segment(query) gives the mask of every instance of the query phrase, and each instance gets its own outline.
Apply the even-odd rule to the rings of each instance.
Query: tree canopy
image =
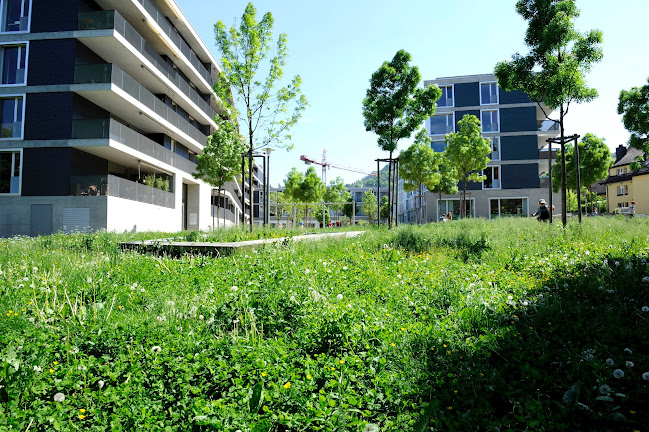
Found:
[[[370,190],[366,190],[363,195],[362,202],[362,210],[367,219],[368,223],[374,223],[377,219],[377,208],[378,208],[376,195]]]
[[[613,161],[609,149],[604,140],[591,133],[587,133],[578,144],[579,148],[580,182],[582,186],[588,187],[601,180],[607,177],[610,166]],[[567,176],[566,182],[568,188],[574,191],[576,188],[576,182],[575,178],[576,172],[574,154],[574,146],[570,144],[565,147],[566,172]],[[559,170],[553,170],[553,188],[556,193],[559,189],[558,185],[560,176]]]
[[[461,213],[461,217],[466,217],[464,200],[465,202],[467,183],[470,181],[475,182],[479,182],[487,178],[481,173],[490,161],[489,156],[491,152],[491,142],[489,139],[482,137],[481,132],[480,122],[476,116],[472,115],[466,115],[458,122],[459,132],[449,133],[446,137],[447,147],[445,152],[449,162],[456,170],[458,180],[462,181],[463,186],[460,205]]]
[[[390,62],[384,62],[379,69],[372,74],[370,81],[370,86],[363,101],[364,124],[367,131],[374,131],[378,136],[378,144],[381,149],[389,152],[390,161],[400,139],[407,138],[421,125],[426,118],[433,115],[436,107],[435,103],[441,95],[441,90],[436,86],[430,86],[426,88],[418,88],[421,78],[418,68],[409,64],[411,57],[409,53],[404,50],[399,50]],[[391,224],[392,208],[391,190],[392,182],[392,166],[390,162],[388,172],[388,198],[390,209],[388,223]]]
[[[643,150],[645,154],[649,154],[649,78],[648,84],[640,87],[634,87],[629,90],[622,90],[619,97],[619,103],[617,108],[618,114],[623,114],[623,122],[625,127],[631,134],[629,142],[632,147]]]

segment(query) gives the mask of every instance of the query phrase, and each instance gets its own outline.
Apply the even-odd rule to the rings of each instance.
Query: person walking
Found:
[[[531,217],[537,217],[537,220],[540,221],[546,222],[548,221],[550,217],[550,213],[545,200],[540,198],[539,202],[539,206],[537,210]]]
[[[631,201],[631,205],[629,208],[629,216],[633,218],[634,216],[635,218],[636,210],[636,206],[637,202],[635,201]]]

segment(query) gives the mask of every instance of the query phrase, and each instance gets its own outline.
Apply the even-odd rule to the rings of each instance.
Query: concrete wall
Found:
[[[129,231],[154,231],[173,232],[180,231],[182,226],[181,211],[180,205],[174,209],[147,204],[115,197],[105,197],[108,201],[106,217],[107,219],[106,230],[120,232]]]
[[[66,196],[64,197],[0,197],[0,237],[7,237],[15,235],[30,235],[31,211],[31,206],[41,204],[52,204],[52,233],[63,231],[63,208],[90,208],[90,226],[95,230],[106,228],[106,214],[107,196]]]

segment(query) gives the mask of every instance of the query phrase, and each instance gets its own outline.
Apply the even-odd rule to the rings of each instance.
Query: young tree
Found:
[[[519,0],[516,5],[517,12],[529,23],[524,42],[530,47],[531,52],[527,56],[514,55],[511,62],[505,61],[496,64],[495,71],[499,86],[507,91],[520,89],[539,105],[549,120],[551,113],[545,111],[544,105],[552,111],[559,109],[558,123],[560,127],[562,155],[566,155],[563,142],[565,136],[564,117],[568,114],[570,103],[589,102],[598,96],[597,91],[586,85],[585,76],[593,64],[602,60],[602,33],[594,29],[581,35],[574,27],[574,20],[578,17],[580,12],[576,5],[576,0]],[[565,158],[561,158],[562,223],[566,226],[566,175]]]
[[[385,194],[381,197],[380,204],[380,215],[381,219],[387,219],[389,215],[389,211],[390,211],[388,198]]]
[[[208,137],[206,145],[201,154],[196,156],[197,166],[193,176],[206,182],[212,186],[217,188],[217,210],[216,219],[218,224],[219,203],[221,195],[221,190],[225,183],[233,180],[237,173],[241,162],[241,156],[245,151],[246,147],[242,136],[237,132],[236,127],[231,121],[216,118],[218,129]],[[214,226],[214,213],[213,215],[213,228]]]
[[[298,172],[296,168],[292,168],[285,181],[285,189],[284,194],[288,195],[296,202],[301,202],[305,204],[304,211],[304,216],[306,220],[308,216],[309,204],[322,201],[325,192],[325,188],[313,167],[309,167],[304,174]]]
[[[388,187],[389,214],[388,225],[392,225],[392,191],[393,187],[392,168],[393,152],[397,149],[398,141],[403,138],[408,138],[422,123],[426,118],[433,115],[436,107],[435,103],[441,95],[441,90],[436,86],[430,86],[425,89],[418,87],[421,77],[417,67],[408,65],[412,57],[405,50],[399,50],[390,62],[385,62],[371,77],[370,86],[363,101],[364,124],[367,131],[374,131],[378,136],[378,144],[381,149],[389,152]]]
[[[372,224],[376,221],[377,213],[377,200],[376,195],[369,189],[364,192],[362,200],[362,210],[366,217],[369,223]]]
[[[480,173],[486,168],[489,161],[489,156],[491,152],[491,140],[482,137],[480,123],[476,116],[472,115],[465,115],[458,123],[460,131],[456,133],[450,133],[446,135],[447,148],[445,152],[450,163],[456,170],[458,175],[458,179],[462,181],[462,192],[460,196],[460,217],[466,217],[466,203],[465,205],[467,183],[470,181],[477,182],[484,180],[487,177]]]
[[[441,155],[441,159],[439,165],[440,182],[435,185],[433,189],[429,189],[430,192],[438,196],[438,201],[441,201],[443,195],[454,195],[458,193],[458,172],[448,159],[446,152],[442,152]]]
[[[434,189],[437,184],[441,181],[440,164],[443,158],[441,153],[436,153],[430,146],[430,138],[426,129],[421,129],[417,134],[415,138],[415,142],[406,150],[400,153],[399,158],[400,170],[400,176],[404,181],[403,187],[404,191],[409,192],[418,191],[419,204],[418,221],[419,225],[423,223],[423,188],[426,187],[429,191]]]
[[[327,187],[324,197],[325,202],[332,203],[328,207],[337,214],[342,210],[342,203],[347,201],[351,196],[345,185],[343,178],[337,177],[335,180],[330,182],[330,186]]]
[[[300,93],[301,79],[298,74],[287,84],[276,89],[282,77],[287,55],[286,34],[280,34],[271,56],[271,43],[274,20],[270,12],[266,13],[260,22],[256,22],[256,10],[252,3],[248,3],[238,29],[234,26],[229,29],[219,20],[214,27],[216,44],[222,54],[221,63],[223,71],[214,89],[232,116],[236,116],[248,140],[248,162],[249,178],[253,178],[253,155],[255,151],[265,147],[278,147],[291,148],[289,131],[297,122],[308,104],[305,96]],[[249,201],[253,203],[253,185],[251,180],[249,187]],[[256,74],[261,71],[267,71],[266,79],[260,79]],[[252,204],[249,209],[251,231],[253,226]],[[232,102],[232,90],[236,101]]]
[[[327,227],[331,221],[331,217],[328,210],[325,206],[316,206],[313,212],[313,215],[315,219],[321,226],[323,228]],[[324,225],[323,222],[323,209],[324,211]]]
[[[604,140],[591,133],[587,133],[578,144],[579,148],[579,156],[580,184],[584,186],[591,192],[590,188],[598,181],[607,177],[610,166],[613,161],[609,149]],[[566,186],[569,190],[576,191],[576,171],[574,155],[574,146],[570,144],[565,147],[566,181]],[[561,174],[559,170],[553,170],[553,188],[556,193],[559,189],[559,178]]]
[[[633,147],[643,150],[649,156],[649,78],[648,84],[641,87],[633,87],[630,91],[622,90],[619,97],[618,114],[623,114],[623,122],[625,127],[631,134],[629,142]]]

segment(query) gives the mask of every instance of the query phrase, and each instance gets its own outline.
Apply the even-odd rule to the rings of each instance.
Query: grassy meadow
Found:
[[[363,431],[647,431],[649,412],[649,225],[648,219],[587,218],[581,227],[540,224],[531,219],[469,220],[420,227],[402,226],[392,231],[369,229],[362,237],[271,245],[221,258],[186,256],[177,259],[120,251],[119,241],[165,236],[158,233],[79,235],[0,239],[0,431]],[[231,229],[210,236],[221,241],[280,236],[285,233],[269,230],[251,233]],[[184,233],[185,239],[199,239],[201,233]]]

